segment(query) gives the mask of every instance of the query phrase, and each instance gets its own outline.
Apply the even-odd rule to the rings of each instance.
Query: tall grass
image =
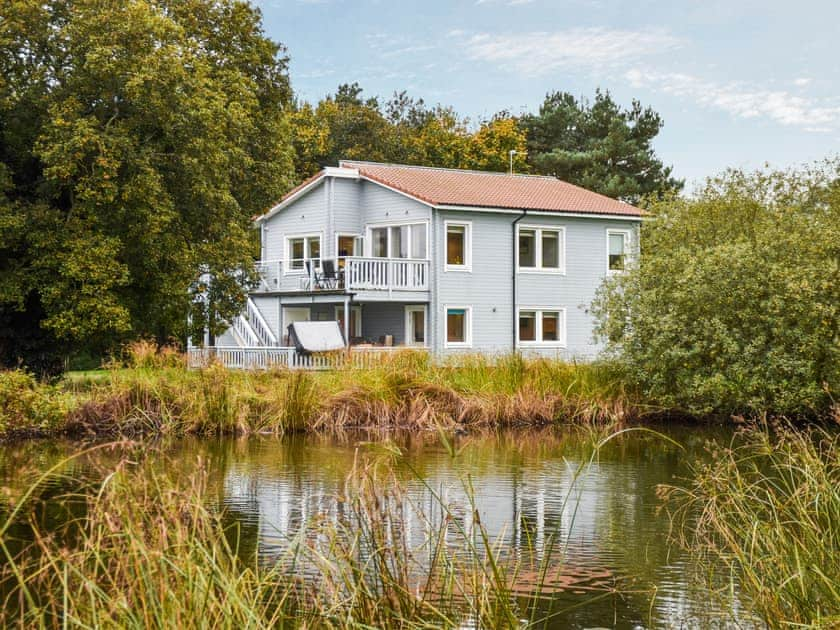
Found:
[[[6,559],[0,571],[0,591],[4,596],[0,622],[5,626],[53,628],[64,627],[142,628],[155,627],[445,628],[470,627],[495,628],[521,627],[526,619],[533,628],[547,623],[551,615],[539,617],[526,598],[514,596],[520,566],[487,534],[477,517],[469,529],[434,491],[435,509],[425,510],[410,501],[391,464],[399,453],[386,445],[374,454],[359,457],[344,486],[336,511],[317,514],[288,543],[286,553],[269,566],[239,552],[240,532],[226,523],[224,511],[208,488],[206,473],[193,462],[172,462],[191,473],[161,476],[154,468],[123,461],[114,469],[100,471],[105,479],[73,498],[85,505],[79,516],[52,532],[33,521],[33,544],[15,555],[6,537],[0,535],[0,548]],[[15,502],[10,517],[0,524],[0,534],[5,534],[13,520],[22,518],[38,484],[50,475],[49,470]],[[413,510],[426,533],[418,547],[405,533],[407,510]],[[532,573],[543,577],[563,559],[549,554]]]
[[[215,364],[199,370],[188,370],[177,354],[143,341],[128,348],[122,363],[114,364],[104,377],[68,381],[61,389],[39,384],[21,372],[0,373],[0,403],[6,398],[13,402],[0,404],[0,428],[10,425],[10,413],[16,426],[30,422],[44,424],[41,418],[48,414],[50,430],[75,434],[134,436],[147,433],[245,434],[259,432],[279,433],[341,427],[400,427],[420,429],[572,423],[618,425],[642,416],[646,412],[637,395],[626,388],[619,368],[608,364],[571,364],[545,360],[527,360],[518,355],[492,358],[480,356],[461,357],[457,364],[436,364],[424,353],[408,351],[389,354],[373,367],[362,369],[349,365],[325,372],[305,373],[280,370],[257,372],[229,370]],[[10,412],[23,404],[24,408],[44,411]],[[38,408],[27,402],[35,396],[41,402]]]
[[[799,431],[786,427],[769,429],[765,426],[742,431],[728,447],[713,446],[710,463],[696,467],[685,486],[663,488],[662,492],[672,508],[678,540],[701,560],[710,557],[724,562],[754,609],[772,627],[799,627],[840,628],[840,432],[818,428]]]

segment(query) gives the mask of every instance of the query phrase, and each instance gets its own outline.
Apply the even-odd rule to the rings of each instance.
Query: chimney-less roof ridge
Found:
[[[355,160],[339,160],[339,167],[346,167],[350,165],[403,168],[419,169],[437,171],[442,171],[473,174],[480,175],[489,175],[509,177],[540,179],[563,181],[554,176],[519,173],[510,174],[506,172],[494,171],[488,171],[469,169],[463,169],[448,167],[438,167],[422,165],[416,165],[367,161]]]

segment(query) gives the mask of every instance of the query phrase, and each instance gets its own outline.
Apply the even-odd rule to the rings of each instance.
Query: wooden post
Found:
[[[350,338],[349,334],[350,330],[350,325],[349,296],[344,297],[344,303],[343,307],[344,311],[344,335],[346,348],[349,350],[350,346]]]

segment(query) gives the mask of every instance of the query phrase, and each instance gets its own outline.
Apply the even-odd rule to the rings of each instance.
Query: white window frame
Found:
[[[517,346],[525,348],[537,347],[540,348],[567,348],[567,310],[565,307],[547,306],[517,306],[517,328],[516,326]],[[542,340],[543,330],[542,314],[546,312],[556,312],[561,313],[562,320],[558,332],[561,339],[546,341]],[[535,312],[535,332],[536,340],[532,341],[524,341],[519,338],[519,320],[522,312]]]
[[[447,304],[443,308],[444,348],[472,348],[472,306]],[[465,341],[461,342],[448,342],[448,310],[464,310],[465,312]]]
[[[472,221],[450,220],[444,222],[444,237],[441,249],[443,250],[444,262],[444,272],[472,272]],[[447,250],[448,232],[449,226],[464,227],[464,265],[452,265],[447,262],[448,251]]]
[[[429,319],[427,305],[405,305],[405,345],[408,346],[418,348],[424,348],[428,347]],[[411,336],[411,314],[414,312],[424,312],[424,341],[422,345],[414,343]]]
[[[373,258],[372,248],[373,244],[372,230],[380,228],[388,228],[387,244],[386,248],[388,256],[382,257],[376,257],[381,259],[404,260],[420,260],[425,261],[429,260],[430,244],[430,236],[429,221],[425,219],[415,220],[392,221],[372,222],[365,225],[364,247],[363,251],[365,257]],[[391,253],[390,228],[393,227],[414,226],[412,225],[423,225],[425,229],[426,245],[426,258],[392,258]]]
[[[517,224],[516,241],[516,265],[518,273],[556,274],[561,275],[565,275],[566,271],[566,228],[563,226],[559,226],[528,224]],[[542,267],[542,231],[558,233],[559,260],[557,268]],[[535,235],[535,267],[525,267],[521,266],[519,256],[519,246],[520,230],[527,230],[534,231]]]
[[[607,275],[612,275],[625,273],[629,264],[632,260],[632,231],[628,229],[607,228],[605,239],[605,267]],[[610,236],[616,234],[624,236],[625,257],[624,262],[624,269],[620,270],[614,270],[610,269],[609,261],[610,251],[609,246]]]
[[[308,239],[317,237],[320,241],[320,259],[322,262],[326,255],[324,248],[325,243],[323,232],[308,232],[310,233],[288,234],[284,236],[284,251],[283,266],[284,275],[306,275],[305,265],[299,269],[293,269],[291,265],[292,260],[291,255],[291,245],[290,241],[296,239],[304,238],[304,260],[308,259],[306,254],[309,250],[308,243]]]
[[[355,312],[356,316],[355,322],[356,322],[355,330],[350,330],[350,337],[362,337],[362,332],[363,328],[362,323],[362,309],[361,305],[351,305],[350,308],[351,312]],[[344,309],[344,305],[334,305],[335,322],[339,322],[339,318]],[[343,326],[342,328],[342,334],[343,332]]]

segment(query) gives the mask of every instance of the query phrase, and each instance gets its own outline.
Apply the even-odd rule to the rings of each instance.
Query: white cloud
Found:
[[[597,68],[624,67],[642,57],[663,53],[679,47],[681,41],[664,31],[652,30],[633,31],[598,28],[574,28],[556,32],[535,32],[512,35],[501,35],[482,33],[472,35],[463,44],[468,58],[472,60],[494,62],[503,68],[531,76],[539,76],[562,69],[580,70]]]
[[[799,77],[801,78],[797,78],[793,81],[794,85],[802,87],[806,86],[812,82],[812,78],[803,77]]]
[[[784,90],[772,90],[739,82],[718,83],[685,73],[648,71],[639,69],[633,69],[625,73],[625,78],[636,88],[642,87],[683,98],[690,99],[706,107],[721,110],[739,118],[752,119],[767,119],[786,126],[795,126],[807,131],[824,133],[840,126],[840,104],[796,95]]]

